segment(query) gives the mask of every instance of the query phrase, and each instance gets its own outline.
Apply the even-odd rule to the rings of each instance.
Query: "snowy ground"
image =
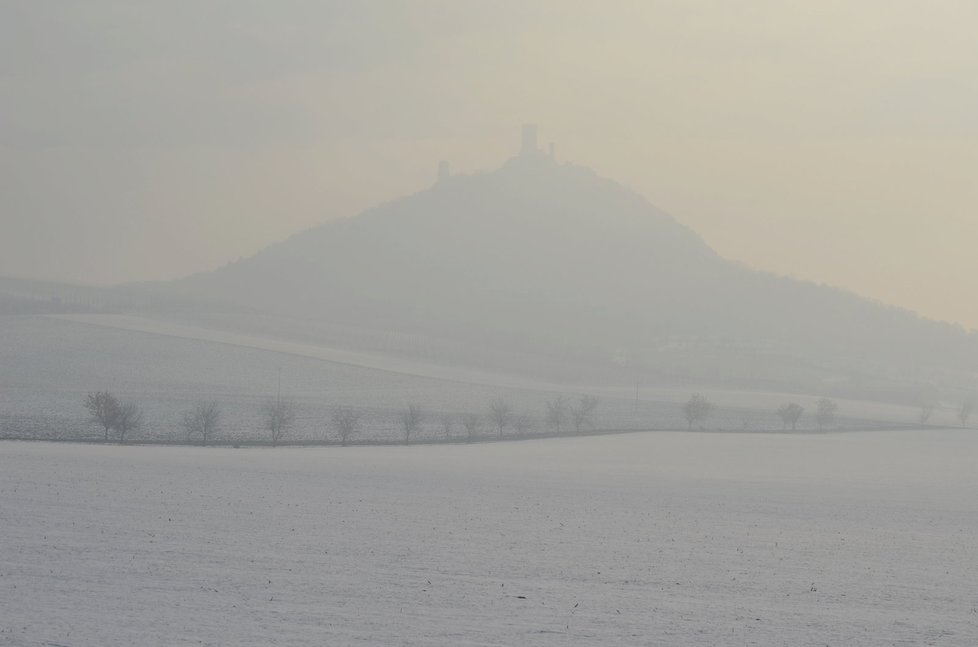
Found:
[[[136,316],[122,315],[79,314],[50,316],[49,318],[109,328],[191,340],[224,344],[327,361],[339,364],[394,373],[455,382],[471,383],[513,389],[560,390],[561,386],[517,377],[430,363],[394,356],[305,343],[276,338],[213,329]]]
[[[978,558],[978,434],[964,430],[811,435],[653,433],[470,446],[285,449],[222,449],[0,443],[0,644],[7,645],[803,645],[978,645]]]

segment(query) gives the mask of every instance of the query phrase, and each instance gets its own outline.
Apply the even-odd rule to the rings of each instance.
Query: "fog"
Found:
[[[0,645],[178,645],[976,644],[973,545],[977,517],[978,263],[975,257],[978,150],[978,7],[964,2],[471,2],[440,0],[337,2],[11,2],[0,3]]]
[[[602,401],[577,422],[575,431],[861,429],[924,424],[967,426],[978,390],[978,333],[972,332],[973,229],[976,93],[969,5],[948,2],[925,10],[912,3],[742,6],[714,3],[330,3],[96,3],[53,5],[13,1],[0,8],[0,147],[0,316],[0,434],[8,438],[225,443],[334,443],[342,420],[356,419],[357,442],[485,440],[486,428],[451,433],[468,416],[486,422],[505,403],[496,438],[564,434],[574,406]],[[211,437],[208,419],[224,416],[223,432]]]
[[[511,154],[518,125],[538,121],[544,142],[556,141],[558,158],[583,164],[632,188],[698,232],[719,254],[757,268],[824,282],[967,327],[978,326],[978,305],[963,296],[978,289],[973,253],[978,75],[972,29],[978,10],[969,2],[780,3],[757,5],[703,2],[576,3],[330,2],[257,3],[213,2],[50,4],[14,0],[0,7],[0,275],[106,284],[145,279],[170,279],[221,266],[322,221],[348,216],[427,186],[442,158],[462,172],[493,169]]]

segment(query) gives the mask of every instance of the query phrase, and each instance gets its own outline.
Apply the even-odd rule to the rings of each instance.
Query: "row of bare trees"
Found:
[[[956,416],[962,427],[967,427],[968,422],[974,410],[975,402],[970,399],[966,399],[958,408],[956,412]],[[937,400],[928,400],[921,403],[920,414],[920,423],[927,423],[939,404]]]
[[[103,441],[108,442],[110,438],[110,432],[116,432],[116,439],[121,443],[125,443],[129,434],[138,430],[144,425],[144,415],[142,409],[134,402],[128,401],[124,402],[108,391],[98,391],[87,395],[84,405],[89,414],[91,421],[103,429]],[[182,420],[183,427],[187,434],[188,443],[198,438],[204,445],[212,441],[218,430],[221,414],[218,404],[214,402],[201,402],[185,413]]]
[[[692,430],[694,425],[702,425],[709,417],[716,407],[702,394],[696,393],[691,396],[689,400],[682,405],[683,414],[687,422],[688,430]],[[832,424],[835,420],[838,409],[837,402],[827,398],[822,398],[816,403],[815,420],[820,431]],[[805,411],[803,406],[795,402],[782,404],[775,412],[781,420],[785,431],[790,425],[793,432]]]
[[[487,423],[495,431],[497,438],[502,439],[508,429],[520,437],[527,435],[533,427],[534,417],[527,413],[517,412],[504,398],[497,398],[489,404],[487,416],[483,416],[472,412],[462,414],[458,417],[449,413],[444,413],[438,418],[438,422],[446,438],[450,438],[457,421],[465,432],[465,436],[470,442],[483,435],[483,431]],[[561,434],[566,422],[571,421],[577,434],[594,426],[593,415],[599,403],[598,397],[584,394],[573,400],[563,395],[558,395],[545,403],[544,420],[548,429],[555,433]],[[410,442],[411,435],[421,424],[426,417],[419,405],[412,404],[400,413],[400,420],[406,443]]]
[[[108,391],[98,391],[87,395],[84,405],[92,421],[103,429],[103,441],[108,442],[110,438],[110,432],[116,432],[116,439],[121,443],[125,443],[129,434],[138,430],[144,425],[144,415],[142,409],[134,402],[128,401],[124,402]],[[217,431],[220,419],[220,410],[216,402],[199,403],[185,413],[182,422],[187,435],[188,443],[198,437],[205,444],[212,440]]]
[[[507,430],[512,430],[518,436],[526,436],[533,424],[533,417],[526,413],[517,412],[505,399],[499,398],[490,402],[486,416],[471,412],[458,415],[443,413],[434,420],[440,427],[446,438],[451,438],[456,425],[461,425],[467,440],[472,441],[482,436],[487,423],[494,431],[499,439],[503,438]],[[546,403],[545,418],[548,428],[559,434],[566,422],[570,421],[578,433],[594,426],[593,414],[599,402],[596,396],[583,395],[574,400],[559,395]],[[264,427],[270,432],[273,446],[292,428],[295,419],[294,405],[289,401],[276,400],[268,403],[263,410]],[[348,406],[340,406],[333,409],[331,416],[331,423],[344,446],[361,431],[362,412]],[[398,413],[396,419],[405,444],[410,444],[411,440],[429,420],[429,415],[421,405],[412,402]]]
[[[694,424],[702,424],[712,412],[715,406],[700,394],[694,394],[683,406],[683,411],[690,431]],[[821,398],[815,403],[814,420],[820,432],[836,421],[838,410],[838,403],[828,398]],[[783,429],[787,430],[790,425],[792,432],[796,430],[797,424],[805,412],[805,408],[797,402],[789,402],[778,407],[776,414],[782,420]],[[974,410],[974,400],[966,399],[956,411],[956,416],[962,427],[966,427],[969,420]],[[932,397],[921,402],[919,420],[922,424],[927,423],[938,406],[938,401]]]
[[[487,425],[501,440],[509,429],[518,437],[526,436],[534,425],[534,416],[515,410],[503,397],[491,401],[485,415],[470,412],[458,415],[443,413],[433,421],[439,425],[446,439],[452,438],[456,425],[460,425],[470,442],[482,436]],[[134,402],[123,402],[106,390],[88,394],[85,404],[92,421],[102,428],[106,443],[114,431],[118,441],[124,443],[129,435],[144,425],[143,411]],[[569,423],[578,434],[594,427],[593,415],[600,401],[595,396],[583,395],[573,399],[558,394],[545,403],[543,419],[547,429],[556,434],[564,433]],[[184,414],[182,422],[188,443],[197,441],[205,445],[215,440],[221,424],[221,410],[217,402],[200,402]],[[296,407],[292,401],[279,398],[265,402],[261,410],[263,428],[268,431],[272,446],[279,444],[293,429],[296,421]],[[331,424],[344,446],[361,431],[363,413],[349,406],[338,406],[331,411]],[[429,418],[422,406],[412,403],[397,413],[397,423],[403,435],[404,443],[409,444]],[[696,425],[702,426],[715,409],[715,405],[700,393],[695,393],[681,406],[689,431]],[[834,423],[838,412],[838,403],[828,398],[822,398],[815,404],[814,419],[820,432]],[[794,432],[806,409],[796,401],[780,405],[776,411],[785,431],[790,427]],[[957,416],[962,426],[966,426],[974,408],[973,401],[967,400],[959,409]],[[921,408],[921,422],[926,422],[936,405]]]
[[[104,429],[104,441],[108,442],[110,431],[117,431],[117,440],[121,443],[126,442],[127,434],[137,430],[143,425],[144,419],[142,410],[134,402],[120,402],[116,396],[106,391],[99,391],[88,395],[85,402],[85,407],[89,412],[91,420]],[[222,417],[219,404],[213,401],[197,403],[194,407],[184,413],[182,423],[188,443],[196,441],[206,445],[214,441],[219,431]],[[272,444],[278,444],[289,432],[293,428],[296,418],[295,408],[291,401],[278,399],[266,402],[262,407],[261,413],[264,428],[269,431]]]
[[[941,405],[940,389],[933,385],[929,385],[922,388],[918,396],[919,410],[919,422],[926,425],[930,420],[933,414]],[[958,406],[955,412],[956,418],[962,427],[967,427],[969,419],[974,411],[975,401],[970,397],[966,397]]]
[[[835,401],[828,398],[821,398],[816,403],[816,408],[814,416],[817,427],[821,431],[836,421],[838,405]],[[792,402],[781,405],[776,412],[782,421],[783,427],[785,431],[790,424],[792,432],[796,430],[797,423],[805,412],[805,408],[801,405],[795,402]]]
[[[487,416],[468,412],[459,416],[443,412],[437,421],[449,439],[457,423],[461,425],[469,441],[480,438],[487,422],[501,440],[508,429],[518,436],[525,436],[533,427],[533,417],[526,413],[517,412],[504,398],[498,398],[489,404]],[[104,428],[104,440],[108,442],[110,431],[116,431],[118,442],[125,442],[127,434],[140,428],[143,423],[143,411],[133,402],[122,403],[112,393],[100,391],[88,395],[85,404],[93,421]],[[578,433],[594,426],[593,415],[599,401],[595,396],[585,395],[573,400],[563,395],[559,395],[545,404],[545,418],[548,428],[559,434],[567,422],[571,422]],[[182,426],[188,442],[199,442],[205,445],[214,441],[219,433],[222,416],[218,402],[198,402],[182,416]],[[279,444],[293,429],[297,420],[296,407],[293,401],[279,398],[263,403],[261,410],[262,425],[273,446]],[[338,406],[332,410],[330,422],[344,446],[361,431],[363,412],[348,406]],[[407,445],[430,417],[421,405],[412,402],[397,414],[397,422]]]
[[[570,421],[573,425],[576,432],[580,433],[586,429],[594,426],[593,415],[599,403],[598,397],[589,395],[582,395],[574,402],[561,394],[546,403],[545,412],[545,420],[548,427],[559,434],[565,422]]]
[[[140,428],[143,423],[143,414],[140,408],[134,402],[121,402],[111,393],[103,391],[88,394],[84,406],[88,410],[93,421],[103,428],[105,442],[109,440],[110,431],[116,431],[119,442],[124,443],[128,434]]]

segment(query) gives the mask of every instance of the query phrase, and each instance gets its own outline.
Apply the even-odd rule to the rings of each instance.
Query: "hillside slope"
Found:
[[[173,283],[153,286],[150,292],[213,306],[231,306],[288,317],[315,320],[349,329],[415,335],[452,344],[462,359],[471,348],[560,359],[562,365],[625,367],[614,379],[641,372],[790,381],[871,375],[908,383],[968,374],[978,355],[974,337],[955,327],[920,319],[914,313],[865,300],[843,291],[755,271],[717,256],[695,233],[635,193],[580,166],[559,164],[542,154],[532,153],[513,158],[496,171],[448,178],[419,193],[367,211],[357,217],[325,223],[234,264]]]

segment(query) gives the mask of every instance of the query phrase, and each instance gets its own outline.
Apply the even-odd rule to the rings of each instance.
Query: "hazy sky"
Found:
[[[278,1],[49,2],[6,0],[0,4],[0,274],[100,283],[174,277],[224,264],[322,220],[348,215],[431,184],[439,158],[450,159],[458,172],[493,168],[516,151],[521,122],[539,122],[543,142],[556,141],[558,158],[585,164],[637,190],[699,232],[719,253],[753,266],[846,287],[865,295],[978,329],[978,4],[973,0],[627,1]]]

